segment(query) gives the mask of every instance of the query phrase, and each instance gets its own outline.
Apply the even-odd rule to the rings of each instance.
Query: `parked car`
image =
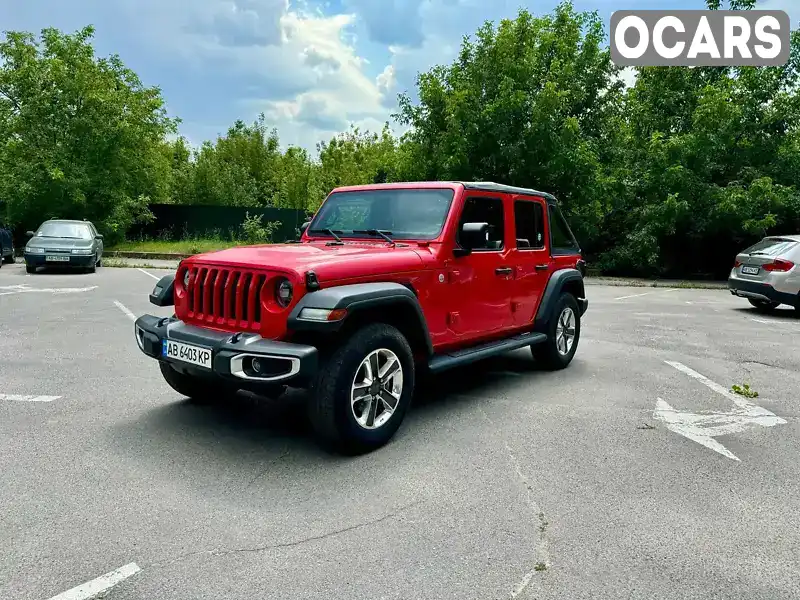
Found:
[[[96,267],[101,266],[104,246],[102,237],[92,223],[88,221],[52,219],[42,223],[36,232],[28,231],[27,234],[30,238],[24,249],[24,257],[27,273],[35,273],[38,267],[53,266],[85,269],[95,273]]]
[[[580,248],[560,211],[556,199],[548,193],[490,183],[437,183],[378,184],[334,189],[310,222],[303,225],[300,243],[233,248],[183,259],[175,274],[160,279],[149,298],[155,306],[175,306],[174,317],[140,316],[135,323],[135,339],[141,351],[158,361],[163,378],[178,393],[201,401],[218,400],[241,388],[270,395],[277,384],[311,388],[308,413],[318,436],[328,446],[347,453],[369,451],[389,442],[402,422],[421,372],[437,373],[519,348],[530,347],[536,360],[549,370],[568,367],[579,343],[581,318],[587,308]]]
[[[766,237],[738,254],[728,282],[731,294],[747,299],[751,305],[762,311],[770,311],[782,304],[792,306],[800,312],[800,255],[800,235]]]
[[[0,225],[0,268],[3,263],[15,263],[12,232],[1,224]]]

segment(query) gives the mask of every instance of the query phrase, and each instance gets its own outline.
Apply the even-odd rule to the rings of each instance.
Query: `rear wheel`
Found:
[[[771,312],[779,306],[779,303],[755,299],[748,299],[749,303],[754,307],[761,312]]]
[[[163,377],[170,387],[180,394],[187,397],[195,403],[202,404],[211,404],[233,394],[235,390],[224,385],[213,382],[203,378],[198,378],[180,373],[173,368],[170,364],[159,361],[159,366]]]
[[[389,442],[400,426],[411,401],[415,380],[415,367],[411,348],[405,337],[394,327],[384,324],[373,324],[358,330],[336,348],[320,371],[309,402],[309,417],[319,440],[331,450],[348,454],[359,454],[379,448]]]
[[[547,329],[547,341],[531,346],[534,359],[548,370],[558,370],[567,367],[572,360],[576,352],[580,336],[580,320],[578,303],[575,297],[569,293],[563,293],[557,302]]]

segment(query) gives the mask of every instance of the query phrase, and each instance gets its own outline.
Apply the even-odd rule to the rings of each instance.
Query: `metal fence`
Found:
[[[277,243],[297,238],[299,228],[306,219],[306,212],[299,210],[268,207],[237,207],[210,205],[192,205],[152,204],[148,206],[155,217],[152,222],[136,226],[128,232],[127,238],[132,240],[144,238],[154,239],[175,240],[191,237],[219,237],[227,239],[234,239],[241,236],[243,223],[248,215],[252,217],[258,215],[262,216],[262,225],[273,222],[279,223],[273,231],[273,241]]]

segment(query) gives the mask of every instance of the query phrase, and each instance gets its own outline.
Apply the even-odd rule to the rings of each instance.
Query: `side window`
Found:
[[[536,201],[520,200],[516,200],[514,205],[514,209],[516,233],[516,245],[518,249],[539,249],[544,248],[544,228],[543,224],[544,218],[543,208],[541,203]]]
[[[566,223],[560,212],[554,206],[549,206],[549,215],[552,249],[571,250],[577,250],[577,247]]]
[[[484,222],[489,224],[489,239],[487,247],[483,250],[501,250],[504,246],[504,212],[503,203],[500,198],[477,197],[473,197],[466,200],[461,216],[459,224],[459,239],[461,227],[466,223],[482,223]]]

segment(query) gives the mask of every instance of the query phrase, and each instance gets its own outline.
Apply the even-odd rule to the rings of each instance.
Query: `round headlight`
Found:
[[[187,269],[184,274],[184,280],[183,278],[184,288],[188,288],[189,282],[190,273],[189,269]]]
[[[291,303],[293,292],[293,287],[290,281],[285,279],[280,282],[276,288],[276,301],[281,307],[285,308]]]

